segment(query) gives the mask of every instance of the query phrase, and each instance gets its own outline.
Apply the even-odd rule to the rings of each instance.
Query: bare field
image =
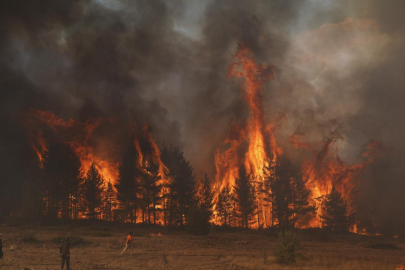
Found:
[[[171,230],[164,228],[133,228],[121,226],[68,226],[46,227],[11,227],[0,225],[0,233],[3,233],[3,246],[4,258],[0,260],[0,269],[29,269],[33,270],[52,269],[60,269],[59,245],[55,242],[55,238],[68,235],[73,236],[81,242],[71,248],[71,269],[75,270],[82,269],[337,269],[366,269],[370,270],[401,269],[400,265],[405,262],[405,241],[401,239],[355,235],[322,235],[301,233],[303,248],[296,264],[289,266],[281,266],[274,263],[273,250],[277,242],[276,233],[271,234],[261,231],[222,232],[218,231],[212,233],[207,236],[193,236],[179,230]],[[132,248],[121,256],[119,255],[129,229],[133,231],[134,241]],[[380,249],[371,249],[370,244],[387,243],[393,244],[399,248],[394,250]]]

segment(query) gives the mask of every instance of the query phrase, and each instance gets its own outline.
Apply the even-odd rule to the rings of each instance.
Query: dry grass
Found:
[[[299,269],[339,269],[356,270],[363,269],[374,270],[396,269],[401,263],[405,263],[405,246],[401,239],[378,238],[358,236],[328,236],[328,238],[320,238],[316,235],[303,235],[301,255],[295,264],[288,266],[276,265],[273,253],[277,238],[267,236],[262,232],[218,232],[205,236],[193,236],[177,230],[168,230],[164,228],[134,228],[122,227],[104,229],[74,226],[26,228],[0,226],[0,231],[3,235],[3,245],[4,257],[0,262],[0,269],[29,269],[42,270],[59,269],[59,262],[58,245],[51,240],[61,235],[75,235],[86,240],[72,248],[71,263],[73,269],[181,269],[266,269],[270,270]],[[118,255],[124,243],[126,235],[129,230],[134,231],[134,245],[122,256]],[[378,243],[389,243],[394,244],[400,248],[396,250],[372,249],[366,247]],[[27,235],[34,235],[38,241],[32,242],[25,242],[21,240]],[[9,250],[14,245],[14,251]]]
[[[240,257],[238,258],[228,257],[223,261],[237,269],[246,269],[269,270],[297,270],[312,269],[316,270],[321,269],[340,270],[344,269],[347,270],[389,270],[396,269],[396,264],[392,262],[388,261],[372,261],[365,259],[359,258],[354,260],[350,259],[341,259],[326,257],[319,256],[306,261],[297,262],[296,264],[287,266],[278,265],[273,262],[266,264],[259,258]]]

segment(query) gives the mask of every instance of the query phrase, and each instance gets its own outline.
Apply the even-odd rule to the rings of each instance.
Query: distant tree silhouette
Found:
[[[69,145],[62,143],[52,143],[43,157],[44,181],[46,208],[47,215],[54,218],[58,217],[59,210],[63,219],[68,219],[73,218],[73,211],[74,199],[78,196],[79,190],[79,186],[82,180],[81,165],[80,159],[78,158]]]
[[[203,211],[207,217],[209,221],[212,217],[213,213],[214,201],[214,193],[211,186],[211,183],[208,177],[207,173],[205,173],[200,183],[200,186],[197,193],[198,204]]]
[[[197,235],[205,235],[209,233],[210,229],[209,217],[206,210],[202,206],[197,203],[195,203],[188,209],[187,220],[187,231],[190,233]]]
[[[124,154],[123,159],[121,163],[118,168],[119,175],[115,187],[117,191],[117,198],[121,206],[125,212],[129,216],[131,224],[136,222],[136,213],[138,201],[138,193],[140,189],[139,177],[142,175],[139,169],[138,164],[138,153],[132,141],[128,146]]]
[[[11,78],[3,73],[1,74],[0,83],[2,91],[0,101],[0,123],[1,129],[0,136],[1,140],[0,153],[0,223],[7,219],[18,217],[23,208],[27,209],[26,214],[33,218],[32,206],[37,205],[37,199],[41,199],[41,195],[35,195],[40,188],[42,188],[41,183],[42,175],[35,175],[41,172],[38,169],[38,158],[37,154],[32,148],[32,142],[26,128],[27,120],[25,113],[16,113],[9,108],[16,108],[11,101],[6,93],[17,93],[15,88],[6,86],[3,82]],[[33,187],[32,194],[28,194],[30,187]],[[28,98],[29,101],[29,96],[24,95],[19,98]],[[35,201],[30,202],[31,198]]]
[[[33,166],[32,168],[27,170],[30,172],[28,177],[23,184],[22,191],[22,196],[20,213],[23,220],[30,222],[31,221],[35,221],[39,220],[42,216],[43,206],[42,185],[41,180],[42,176],[43,176],[39,166]]]
[[[144,169],[141,183],[142,189],[142,203],[144,207],[143,211],[146,212],[149,225],[151,222],[151,213],[153,218],[153,223],[156,224],[157,217],[156,216],[157,207],[161,204],[161,199],[160,193],[162,186],[160,183],[161,178],[159,170],[159,165],[151,160],[144,164]]]
[[[321,217],[324,227],[331,229],[335,231],[348,231],[349,227],[349,222],[347,210],[347,206],[343,198],[340,193],[336,189],[333,185],[330,193],[326,195],[326,197],[322,205],[322,211],[323,213]]]
[[[230,221],[233,211],[234,202],[231,188],[228,186],[224,186],[226,187],[221,188],[218,196],[217,205],[216,203],[217,211],[218,215],[223,225],[228,226],[230,225]]]
[[[86,209],[85,215],[93,219],[96,218],[96,215],[100,214],[101,207],[103,202],[102,197],[104,190],[104,182],[103,178],[99,173],[94,163],[93,163],[87,173],[82,185],[83,199],[84,205]]]
[[[237,214],[241,219],[242,227],[248,228],[250,223],[254,218],[255,212],[257,208],[255,196],[255,189],[251,179],[251,175],[247,173],[244,165],[239,166],[239,174],[238,178],[236,178],[235,182],[235,186],[233,187],[234,191],[234,199],[237,205],[237,210],[238,210]]]
[[[265,200],[271,203],[273,216],[277,222],[277,226],[281,228],[283,232],[288,228],[296,226],[294,225],[299,215],[304,215],[315,210],[309,203],[308,199],[310,192],[305,186],[305,183],[300,172],[299,167],[295,166],[286,156],[280,156],[274,164],[270,164],[266,169],[268,175],[265,180],[265,192],[268,196]]]
[[[213,208],[214,204],[213,201],[214,193],[212,190],[210,181],[206,173],[200,182],[200,184],[197,193],[197,202],[189,209],[188,214],[187,221],[188,231],[194,234],[199,235],[204,235],[209,233],[210,223],[211,218],[213,213]]]
[[[116,200],[116,193],[111,182],[108,182],[103,194],[103,200],[104,206],[103,210],[104,210],[105,219],[108,221],[112,221],[113,219],[113,208],[117,205]]]
[[[167,209],[165,215],[168,219],[168,223],[171,225],[177,224],[181,226],[184,225],[185,219],[189,209],[195,201],[195,178],[193,174],[193,169],[189,162],[185,159],[183,154],[178,147],[170,146],[171,147],[163,146],[161,153],[161,157],[169,172],[167,176],[170,180],[170,182],[167,187],[170,191],[166,196],[166,200],[165,205]]]

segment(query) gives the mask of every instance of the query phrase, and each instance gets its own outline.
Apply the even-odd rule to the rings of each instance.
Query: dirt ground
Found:
[[[381,236],[339,235],[325,235],[301,233],[301,243],[303,247],[298,260],[293,266],[280,266],[274,262],[273,251],[277,241],[276,233],[270,233],[262,231],[247,231],[231,232],[215,231],[206,236],[196,236],[190,235],[183,231],[163,228],[153,228],[98,226],[14,227],[0,225],[0,231],[3,235],[3,246],[4,258],[0,260],[0,269],[28,269],[32,270],[53,269],[60,269],[59,244],[55,243],[55,237],[73,236],[81,242],[71,248],[71,270],[86,269],[265,269],[376,269],[401,269],[400,265],[405,262],[405,240],[401,239],[387,238]],[[125,237],[129,230],[133,230],[134,240],[132,250],[128,250],[121,257],[119,254],[125,242]],[[396,245],[399,249],[393,250],[369,248],[375,243],[390,243]]]

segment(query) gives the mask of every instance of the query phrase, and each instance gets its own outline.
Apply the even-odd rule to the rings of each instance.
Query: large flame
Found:
[[[264,168],[271,162],[275,162],[278,156],[282,154],[282,149],[277,145],[274,133],[284,115],[280,115],[277,119],[265,121],[263,110],[263,86],[274,77],[272,66],[260,64],[255,62],[248,48],[240,46],[229,69],[228,77],[240,77],[244,79],[243,88],[243,98],[250,110],[251,117],[242,124],[234,124],[223,143],[216,149],[215,160],[217,173],[216,182],[221,186],[234,185],[241,163],[245,166],[248,173],[252,176],[258,188],[266,177]],[[321,208],[322,198],[329,193],[333,184],[341,192],[349,207],[349,212],[353,212],[354,189],[358,182],[356,177],[374,158],[376,150],[380,146],[378,142],[370,143],[364,156],[367,160],[362,163],[349,165],[342,161],[339,157],[335,142],[343,137],[335,130],[329,139],[325,140],[320,150],[300,140],[304,133],[296,133],[290,137],[290,143],[295,147],[305,149],[313,153],[312,158],[304,161],[302,165],[302,173],[308,189],[311,191],[310,202],[317,210],[316,214],[309,217],[304,217],[296,224],[301,227],[321,227]],[[262,193],[258,192],[258,225],[267,227],[272,218],[269,203],[265,204]]]
[[[31,110],[26,124],[30,134],[30,138],[33,149],[37,153],[40,163],[43,159],[43,155],[47,150],[46,141],[43,135],[43,132],[39,126],[37,121],[46,125],[51,129],[58,140],[69,145],[80,159],[81,163],[81,169],[83,173],[87,172],[93,163],[105,180],[114,183],[118,176],[118,162],[111,159],[108,154],[99,155],[93,145],[89,141],[92,137],[94,131],[98,126],[106,121],[112,121],[111,119],[91,118],[83,122],[72,119],[66,121],[49,111]],[[144,125],[141,135],[133,132],[134,138],[134,145],[138,152],[139,160],[139,166],[142,166],[145,160],[149,159],[159,165],[159,170],[162,184],[166,181],[165,177],[167,169],[160,158],[160,151],[149,130],[148,126]],[[140,137],[147,142],[151,150],[150,153],[144,154],[139,143]]]
[[[154,140],[151,133],[148,125],[144,125],[142,129],[142,134],[137,136],[136,135],[135,129],[133,129],[134,141],[134,145],[137,150],[139,158],[138,162],[141,167],[146,163],[152,162],[158,165],[159,169],[160,180],[158,184],[163,186],[168,183],[169,180],[167,178],[168,169],[162,161],[161,158],[160,150],[157,144]],[[144,152],[141,148],[140,142],[140,138],[146,141],[150,149],[146,154],[146,156]]]
[[[366,158],[365,162],[348,165],[340,159],[336,145],[337,140],[342,139],[339,133],[335,130],[328,139],[325,140],[320,150],[313,150],[309,144],[299,142],[296,138],[292,140],[294,146],[304,148],[312,152],[313,156],[311,159],[305,160],[302,166],[303,177],[306,182],[307,188],[311,191],[310,198],[310,203],[316,207],[316,214],[312,218],[301,224],[302,227],[322,227],[321,217],[322,213],[322,208],[321,206],[323,198],[330,192],[333,185],[341,193],[348,206],[348,214],[355,212],[354,202],[355,196],[355,189],[360,183],[360,174],[367,165],[371,163],[379,152],[381,144],[375,141],[371,142],[367,145],[366,150],[362,155]],[[356,232],[356,226],[353,226],[352,231]]]
[[[260,64],[255,62],[249,49],[244,46],[240,46],[234,58],[235,61],[231,64],[228,74],[229,77],[240,77],[244,78],[243,88],[243,97],[250,110],[251,116],[248,121],[239,125],[233,125],[225,140],[217,149],[215,157],[216,168],[217,170],[216,181],[222,186],[228,185],[233,186],[238,175],[239,165],[244,164],[248,173],[250,174],[258,185],[264,181],[264,168],[281,153],[281,149],[276,145],[275,139],[273,134],[275,127],[272,122],[266,123],[264,118],[263,107],[263,86],[273,78],[273,66]],[[259,192],[258,204],[259,202],[259,212],[262,216],[259,219],[266,223],[263,207],[263,201]]]

